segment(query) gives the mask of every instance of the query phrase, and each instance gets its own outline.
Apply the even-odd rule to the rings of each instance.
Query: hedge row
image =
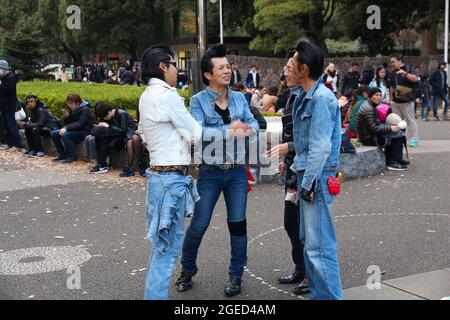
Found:
[[[17,88],[17,94],[19,99],[24,99],[28,94],[33,93],[37,95],[49,108],[49,110],[57,116],[61,116],[62,109],[66,108],[66,99],[68,94],[73,93],[77,93],[92,106],[101,101],[111,104],[115,108],[119,108],[127,110],[134,116],[140,97],[145,89],[145,87],[109,85],[105,84],[48,82],[40,81],[34,81],[32,82],[19,82]],[[191,91],[180,91],[180,93],[186,100],[186,104],[190,101]]]
[[[145,87],[109,85],[105,84],[48,82],[40,81],[34,81],[32,82],[19,82],[17,88],[17,94],[19,99],[24,99],[28,94],[33,93],[37,95],[49,108],[52,113],[59,117],[62,115],[62,109],[66,109],[66,99],[68,94],[73,93],[77,93],[92,106],[101,101],[108,103],[114,107],[128,110],[134,118],[136,114],[135,111],[139,102],[140,97],[145,89]],[[187,109],[192,94],[192,91],[185,91],[179,90],[180,95],[184,97]],[[263,113],[263,116],[277,116],[277,114]]]

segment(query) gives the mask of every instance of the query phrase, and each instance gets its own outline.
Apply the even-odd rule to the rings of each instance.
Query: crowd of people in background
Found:
[[[113,65],[108,66],[107,64],[92,64],[84,66],[79,66],[74,69],[73,80],[77,82],[105,83],[109,84],[126,85],[133,85],[140,86],[139,74],[140,70],[132,61],[128,61],[125,63],[120,65],[120,67]],[[61,78],[62,82],[66,82],[62,78]]]
[[[137,162],[141,176],[147,177],[148,160],[145,156],[145,147],[142,137],[142,133],[138,132],[139,110],[137,110],[137,121],[135,122],[127,111],[115,108],[103,102],[97,102],[92,110],[89,102],[82,99],[80,95],[76,93],[69,94],[66,99],[66,106],[62,113],[62,119],[57,118],[37,94],[31,93],[25,97],[23,101],[17,98],[17,79],[6,61],[0,59],[0,90],[1,120],[0,149],[19,153],[24,147],[20,133],[22,129],[26,142],[26,150],[22,153],[24,157],[35,158],[41,158],[45,156],[43,144],[43,138],[50,138],[56,149],[57,155],[53,162],[69,165],[78,160],[77,146],[83,143],[83,155],[92,162],[90,173],[95,174],[107,173],[110,169],[112,150],[122,149],[127,151],[128,158],[127,165],[119,177],[129,177],[137,175],[134,166]]]
[[[395,54],[390,57],[389,63],[384,63],[375,68],[369,65],[362,67],[356,62],[351,63],[347,72],[341,78],[336,63],[329,63],[323,72],[322,81],[337,97],[341,105],[342,127],[345,131],[342,152],[355,152],[349,139],[357,139],[360,144],[381,147],[386,150],[388,168],[394,170],[406,170],[409,163],[400,156],[403,152],[403,148],[419,146],[417,118],[430,122],[431,110],[434,121],[449,120],[448,112],[447,63],[443,61],[439,62],[438,68],[430,73],[406,64],[401,54]],[[6,133],[3,147],[16,149],[21,146],[18,130],[24,130],[28,146],[25,156],[40,157],[44,155],[40,137],[51,137],[58,151],[57,161],[68,163],[76,162],[75,145],[84,141],[85,154],[93,163],[93,173],[104,173],[108,171],[107,161],[111,148],[121,145],[128,150],[129,164],[121,176],[134,176],[133,164],[136,158],[139,163],[141,174],[145,175],[145,165],[142,159],[143,143],[136,126],[124,110],[116,110],[101,103],[95,107],[95,116],[89,118],[87,111],[90,107],[88,102],[84,101],[76,94],[69,95],[67,99],[67,112],[64,112],[64,119],[56,119],[37,95],[31,94],[22,102],[3,93],[1,97],[4,108],[2,112],[2,129]],[[262,127],[268,127],[264,117],[265,113],[283,113],[291,91],[287,83],[284,71],[280,76],[279,86],[268,86],[263,83],[263,78],[255,65],[249,66],[247,75],[242,76],[236,63],[231,63],[231,88],[244,94],[253,115]],[[104,64],[94,64],[73,68],[73,81],[115,84],[120,85],[141,85],[139,67],[130,60],[117,67]],[[0,62],[0,71],[3,75],[1,88],[2,92],[12,91],[13,83],[18,81],[5,60]],[[178,84],[179,88],[189,86],[188,76],[181,79],[179,74]],[[62,67],[61,82],[69,82],[65,66]],[[386,120],[392,120],[391,112],[398,115],[394,125],[389,125]],[[406,127],[399,129],[397,125],[400,121]],[[439,114],[439,105],[443,104],[442,114]],[[395,151],[391,150],[393,143]],[[380,113],[386,117],[379,117]],[[19,112],[22,116],[17,118]]]
[[[286,197],[285,227],[292,244],[292,254],[295,270],[292,274],[278,279],[279,284],[299,284],[292,292],[299,295],[311,293],[311,299],[343,299],[334,227],[332,223],[331,207],[340,191],[335,188],[337,184],[340,153],[354,153],[356,141],[365,146],[382,148],[385,152],[387,169],[395,171],[406,171],[410,162],[404,158],[404,149],[420,147],[417,111],[419,104],[421,119],[427,122],[432,108],[435,121],[448,120],[447,63],[442,60],[430,76],[407,64],[401,54],[393,54],[387,63],[374,68],[367,65],[362,68],[354,61],[341,80],[336,64],[330,62],[324,69],[324,56],[320,48],[307,42],[299,42],[295,55],[285,65],[278,87],[265,85],[256,66],[250,66],[246,76],[242,77],[236,64],[229,65],[224,45],[213,46],[202,58],[202,75],[206,89],[191,98],[189,113],[174,87],[179,86],[179,74],[171,48],[155,46],[145,53],[143,77],[148,85],[137,107],[137,122],[126,111],[99,101],[93,107],[77,93],[68,94],[61,120],[52,114],[37,94],[31,93],[22,101],[18,100],[16,89],[17,79],[6,61],[0,60],[0,98],[3,138],[1,150],[20,151],[22,144],[19,130],[23,130],[27,147],[22,156],[33,158],[45,157],[42,138],[51,138],[58,154],[52,161],[68,165],[78,160],[77,146],[82,144],[85,157],[92,162],[91,174],[103,174],[109,171],[114,149],[126,150],[128,161],[120,177],[136,176],[135,162],[142,176],[156,176],[161,180],[150,179],[148,198],[167,201],[165,183],[172,184],[183,182],[187,192],[197,193],[191,186],[192,179],[187,179],[190,160],[191,143],[202,139],[201,134],[226,132],[234,138],[256,136],[268,126],[263,113],[280,113],[283,125],[282,144],[272,147],[267,156],[281,156],[280,173],[285,176]],[[194,218],[182,244],[181,231],[172,237],[176,244],[156,237],[149,231],[149,237],[159,249],[151,255],[146,283],[146,299],[167,299],[170,276],[175,266],[175,257],[182,253],[182,271],[176,283],[177,290],[182,293],[192,288],[194,276],[198,273],[197,262],[198,250],[211,218],[219,195],[223,192],[228,209],[228,222],[232,249],[231,253],[229,279],[224,291],[227,298],[241,294],[241,282],[247,258],[247,231],[246,208],[249,175],[245,160],[239,163],[248,153],[243,144],[236,143],[231,164],[225,151],[209,164],[205,161],[199,168],[198,191]],[[131,85],[139,85],[139,69],[128,62],[118,70],[98,65],[75,68],[75,81]],[[158,209],[152,200],[148,209],[150,230],[155,226]],[[445,104],[440,118],[438,106],[441,101]],[[179,135],[169,135],[174,129],[183,129]],[[180,219],[176,228],[182,230],[184,220]],[[209,146],[206,142],[202,147],[202,152]],[[299,206],[304,214],[299,216]],[[68,81],[65,74],[61,81]],[[215,102],[211,108],[211,96]],[[168,259],[167,250],[172,250]]]
[[[329,63],[323,73],[322,81],[335,95],[339,99],[342,109],[342,126],[345,131],[342,152],[355,152],[354,144],[360,144],[380,147],[386,151],[388,170],[407,170],[409,161],[403,159],[403,151],[409,147],[414,148],[418,147],[420,142],[420,135],[417,123],[419,116],[422,121],[431,121],[431,110],[434,121],[450,120],[448,113],[449,102],[448,97],[447,74],[446,70],[447,62],[440,61],[438,67],[430,73],[417,67],[406,64],[401,54],[393,54],[387,62],[375,67],[370,65],[364,65],[362,69],[358,62],[350,63],[349,68],[341,78],[336,63]],[[248,68],[248,74],[243,78],[236,63],[232,63],[232,76],[231,85],[233,90],[243,92],[255,117],[265,113],[276,113],[283,114],[290,92],[285,80],[285,73],[281,74],[279,87],[272,87],[265,85],[257,68],[253,65]],[[384,118],[376,115],[385,114]],[[441,114],[439,106],[443,106]]]

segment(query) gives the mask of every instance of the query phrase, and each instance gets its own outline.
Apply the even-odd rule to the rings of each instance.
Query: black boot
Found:
[[[292,284],[301,282],[303,279],[303,275],[299,272],[294,272],[293,274],[279,278],[278,281],[281,284]]]
[[[294,289],[293,288],[293,293],[297,295],[305,295],[310,293],[311,292],[308,285],[307,281],[303,280],[299,285],[299,286]]]
[[[241,292],[241,285],[242,281],[241,279],[231,278],[230,279],[226,287],[225,288],[225,296],[228,297],[233,297],[240,294]]]
[[[193,277],[197,274],[198,270],[197,268],[192,272],[181,272],[180,276],[177,280],[175,284],[177,287],[177,291],[180,292],[185,292],[192,288],[193,287],[193,283],[192,278]]]

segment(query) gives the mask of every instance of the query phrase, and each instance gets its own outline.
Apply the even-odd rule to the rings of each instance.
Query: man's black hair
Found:
[[[95,106],[95,112],[98,119],[103,120],[107,116],[109,112],[113,110],[111,106],[109,104],[102,102],[98,102]]]
[[[314,44],[305,41],[301,41],[298,45],[296,50],[298,54],[297,57],[297,61],[299,64],[304,64],[308,66],[309,70],[309,78],[314,80],[318,80],[322,75],[324,68],[324,54],[321,48]]]
[[[360,66],[358,62],[352,62],[350,66],[353,67],[354,66],[358,66],[359,67]]]
[[[155,45],[145,50],[143,54],[142,59],[141,76],[143,81],[148,84],[151,78],[156,78],[164,81],[164,73],[159,67],[160,62],[169,62],[175,56],[173,50],[169,47],[165,45],[159,44],[160,45]]]
[[[33,99],[38,102],[39,101],[39,97],[35,94],[33,93],[28,94],[25,98],[25,101],[30,100],[28,99]]]
[[[202,58],[201,62],[201,66],[202,78],[204,84],[208,86],[209,85],[209,81],[204,75],[204,73],[208,73],[212,74],[213,73],[214,65],[212,62],[213,57],[214,58],[222,58],[226,57],[227,50],[225,45],[223,44],[217,44],[208,49],[207,51]]]
[[[395,53],[391,55],[390,58],[394,58],[399,61],[403,62],[403,54],[399,53]]]

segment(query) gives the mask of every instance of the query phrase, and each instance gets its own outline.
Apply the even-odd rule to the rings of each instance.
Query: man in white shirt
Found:
[[[168,300],[169,286],[177,259],[181,254],[184,237],[184,219],[187,213],[192,213],[194,203],[198,201],[199,197],[191,176],[186,175],[191,161],[191,144],[200,142],[202,134],[201,127],[188,112],[182,99],[175,88],[177,81],[178,72],[173,52],[168,46],[158,45],[145,50],[142,60],[142,78],[148,85],[140,100],[140,116],[139,131],[143,133],[142,138],[146,143],[150,153],[150,164],[148,185],[146,214],[147,218],[148,239],[152,242],[152,249],[145,286],[145,300]]]

